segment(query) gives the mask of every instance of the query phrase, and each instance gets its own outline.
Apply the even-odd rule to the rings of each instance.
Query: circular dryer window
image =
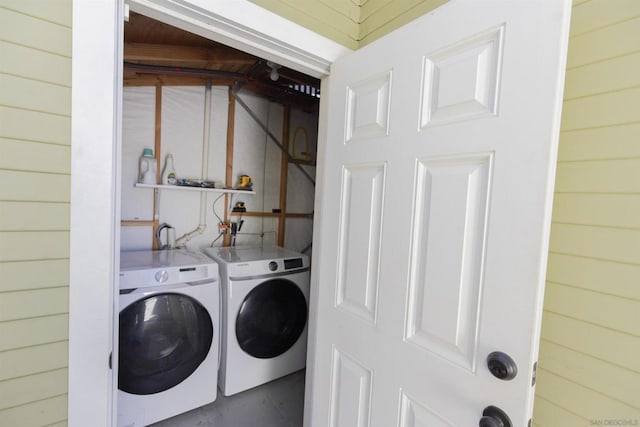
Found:
[[[303,331],[307,320],[307,302],[301,290],[291,281],[279,278],[270,280],[261,284],[250,291],[242,303],[236,319],[236,337],[241,348],[250,355],[257,358],[272,358],[284,353],[295,344]]]
[[[197,300],[185,295],[166,293],[154,295],[137,301],[123,309],[119,316],[119,366],[118,385],[119,389],[132,394],[145,395],[162,392],[175,386],[190,376],[207,357],[213,340],[213,327],[211,318],[208,312]]]

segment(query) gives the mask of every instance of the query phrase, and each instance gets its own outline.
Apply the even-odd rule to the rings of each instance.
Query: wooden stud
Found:
[[[287,154],[282,151],[281,156],[280,187],[279,208],[281,213],[278,218],[278,225],[277,246],[284,247],[285,240],[286,220],[287,190],[288,168],[289,163]],[[288,153],[289,147],[289,132],[290,124],[291,108],[288,104],[284,106],[282,125],[282,142],[284,150]]]
[[[120,225],[123,227],[146,227],[150,226],[153,227],[155,223],[153,220],[122,220]]]
[[[162,84],[156,84],[155,97],[155,129],[154,152],[157,164],[157,183],[161,183],[161,172],[160,168],[161,164],[161,130],[162,108]],[[153,215],[152,245],[153,249],[159,249],[155,237],[159,224],[158,199],[159,195],[157,190],[154,190]]]
[[[235,97],[233,94],[231,85],[229,87],[227,129],[226,160],[225,183],[226,188],[232,188],[233,184],[233,164],[235,117]],[[224,211],[224,215],[223,219],[227,224],[229,219],[229,209],[230,197],[227,193],[225,196]],[[227,229],[227,233],[224,235],[223,242],[223,246],[229,246],[231,243],[231,237]]]

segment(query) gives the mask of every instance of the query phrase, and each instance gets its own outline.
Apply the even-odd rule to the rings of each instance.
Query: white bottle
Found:
[[[177,178],[173,164],[173,158],[171,154],[167,154],[164,167],[161,178],[162,184],[167,185],[177,185]]]
[[[153,150],[150,148],[144,148],[143,153],[140,159],[139,164],[139,183],[148,184],[157,184],[157,163],[155,158],[153,155]]]

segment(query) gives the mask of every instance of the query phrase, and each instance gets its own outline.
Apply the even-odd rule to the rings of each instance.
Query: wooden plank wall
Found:
[[[0,426],[66,426],[67,410],[69,209],[70,192],[71,32],[71,0],[44,1],[30,0],[0,0],[0,170],[0,270],[0,397]]]
[[[575,0],[573,8],[553,217],[534,418],[534,425],[543,427],[605,425],[621,420],[640,423],[640,0]]]

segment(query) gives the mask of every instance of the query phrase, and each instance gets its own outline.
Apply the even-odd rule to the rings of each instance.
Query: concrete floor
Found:
[[[305,371],[303,370],[263,385],[226,398],[218,390],[218,396],[215,402],[185,413],[154,424],[153,427],[302,427],[303,414]]]

